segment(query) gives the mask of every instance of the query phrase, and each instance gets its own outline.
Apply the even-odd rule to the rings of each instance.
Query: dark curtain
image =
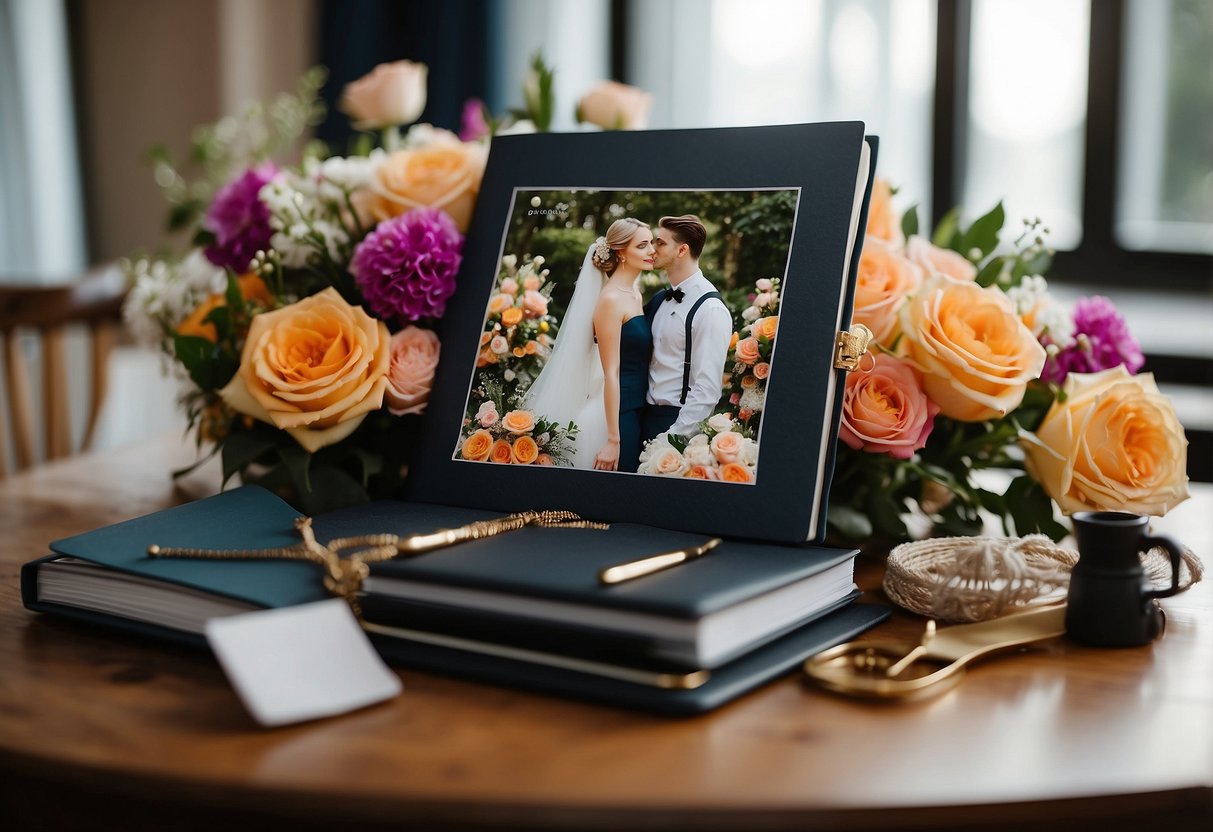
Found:
[[[428,98],[421,121],[458,131],[464,101],[473,96],[485,100],[489,90],[488,74],[492,65],[493,33],[499,9],[497,0],[321,0],[319,15],[320,62],[329,68],[329,78],[323,92],[328,111],[325,121],[318,128],[315,134],[337,152],[344,151],[354,133],[346,116],[336,108],[344,85],[371,71],[377,64],[406,58],[428,65]],[[487,101],[495,113],[500,103]]]

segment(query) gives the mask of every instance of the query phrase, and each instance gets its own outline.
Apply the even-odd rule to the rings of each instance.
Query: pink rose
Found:
[[[371,130],[411,123],[417,120],[425,106],[427,71],[425,64],[404,60],[377,65],[368,75],[345,86],[339,108],[350,117],[359,130]]]
[[[735,357],[738,362],[751,365],[758,361],[760,357],[759,344],[758,340],[753,337],[740,340],[736,345],[735,350]]]
[[[613,81],[604,81],[585,94],[577,104],[578,121],[591,123],[606,129],[638,130],[645,128],[653,97],[641,89]]]
[[[539,292],[534,290],[527,290],[524,294],[522,304],[523,309],[527,316],[532,318],[541,317],[547,313],[548,309],[548,303],[547,298]]]
[[[538,276],[532,274],[527,276],[524,280],[523,284],[523,288],[528,291],[536,291],[541,288],[542,282]]]
[[[555,459],[549,454],[545,453],[540,453],[536,459],[534,464],[542,466],[555,466]]]
[[[421,414],[425,409],[432,386],[440,351],[440,341],[432,330],[409,326],[393,335],[390,342],[391,359],[385,396],[389,411],[394,415]]]
[[[918,371],[908,364],[888,354],[876,354],[874,368],[869,373],[853,372],[847,375],[843,404],[843,417],[839,438],[851,448],[871,453],[884,453],[896,459],[908,459],[924,445],[933,428],[933,420],[939,409],[925,394]]]
[[[937,274],[943,274],[958,280],[971,281],[975,279],[977,274],[976,266],[960,254],[954,251],[937,247],[921,236],[913,235],[907,241],[905,253],[909,260],[919,266],[928,277]]]
[[[763,278],[756,281],[755,286],[759,292],[769,292],[773,287],[773,282],[769,279]]]
[[[504,336],[498,335],[491,339],[489,346],[490,351],[497,355],[502,355],[509,351],[509,344],[507,340]]]
[[[753,371],[755,377],[760,380],[765,379],[769,376],[770,368],[770,364],[766,362],[760,362],[754,366]]]
[[[721,464],[725,464],[739,461],[743,450],[743,438],[740,434],[730,431],[716,434],[711,441],[711,449],[714,456]]]
[[[479,425],[484,428],[489,427],[497,422],[499,414],[493,401],[487,401],[482,403],[477,412],[476,419]]]
[[[516,296],[519,290],[519,285],[515,279],[511,278],[506,278],[502,280],[500,288],[502,294],[510,296]]]

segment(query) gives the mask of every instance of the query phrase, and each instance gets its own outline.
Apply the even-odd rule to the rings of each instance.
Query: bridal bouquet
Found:
[[[480,102],[468,102],[460,135],[421,124],[400,130],[420,117],[426,101],[426,66],[406,61],[383,65],[346,88],[340,105],[363,134],[348,155],[334,155],[316,142],[300,146],[302,135],[324,115],[317,95],[326,75],[319,68],[304,75],[297,90],[196,131],[190,159],[201,174],[189,177],[163,147],[150,151],[156,177],[170,203],[170,229],[186,240],[186,252],[137,259],[128,264],[132,285],[124,315],[137,340],[159,347],[185,386],[182,402],[200,448],[221,454],[224,482],[237,475],[281,492],[307,512],[398,494],[406,476],[419,415],[426,408],[441,347],[435,329],[452,294],[493,131],[547,130],[553,113],[552,73],[537,56],[525,84],[526,108],[500,120],[491,119]],[[510,355],[514,369],[503,366],[498,382],[508,389],[518,373],[535,374],[545,355],[545,295],[529,286],[533,262],[518,272],[500,317],[527,319],[526,337],[504,346],[488,332],[486,356]],[[579,116],[605,127],[642,126],[647,94],[605,83],[581,98]],[[541,462],[541,449],[516,414],[489,417],[487,407],[478,415],[490,439],[486,453]],[[301,161],[289,166],[275,160],[292,155]],[[545,451],[559,455],[559,441]]]
[[[1008,534],[1046,533],[1057,540],[1067,532],[1055,519],[1055,506],[1066,514],[1087,508],[1161,515],[1187,497],[1186,439],[1169,400],[1161,395],[1150,373],[1138,374],[1144,363],[1140,348],[1111,302],[1102,297],[1083,298],[1068,310],[1052,299],[1044,275],[1051,261],[1041,220],[1028,220],[1010,248],[999,248],[1005,217],[1001,204],[964,229],[954,208],[929,237],[919,234],[916,209],[896,215],[889,185],[877,182],[858,273],[853,320],[867,326],[875,336],[870,356],[846,381],[841,432],[828,516],[834,531],[849,539],[907,538],[917,533],[974,534],[982,527],[982,510],[1002,519]],[[982,475],[990,469],[1002,470],[1001,478]]]

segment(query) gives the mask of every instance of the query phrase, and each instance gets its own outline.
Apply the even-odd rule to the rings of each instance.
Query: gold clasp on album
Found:
[[[841,331],[837,333],[835,347],[835,357],[833,367],[851,372],[857,370],[863,357],[867,353],[868,347],[873,338],[873,334],[864,324],[854,324],[849,331]]]

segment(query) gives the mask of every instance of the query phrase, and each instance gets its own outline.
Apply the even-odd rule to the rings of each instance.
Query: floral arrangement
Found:
[[[748,428],[723,411],[712,416],[701,425],[702,431],[688,440],[664,434],[647,443],[640,456],[639,473],[746,484],[754,483],[759,445],[753,435],[747,435]]]
[[[1057,540],[1067,531],[1056,519],[1055,506],[1067,514],[1083,509],[1116,510],[1161,515],[1187,497],[1186,439],[1169,401],[1160,395],[1151,374],[1137,374],[1144,362],[1141,350],[1114,306],[1103,297],[1084,298],[1069,312],[1050,296],[1044,275],[1052,260],[1041,221],[1029,219],[1012,246],[999,246],[1005,218],[1001,204],[962,229],[957,208],[944,217],[929,239],[919,234],[915,208],[898,217],[888,183],[876,183],[856,287],[854,320],[873,331],[873,358],[847,377],[829,520],[834,532],[850,539],[904,539],[921,533],[974,534],[983,526],[982,512],[1001,518],[1008,534],[1046,533]],[[992,479],[982,472],[1003,471]]]
[[[132,287],[124,313],[135,339],[159,348],[185,385],[182,401],[200,448],[221,456],[224,481],[238,475],[277,490],[308,512],[400,493],[417,429],[417,417],[426,408],[441,347],[435,328],[453,292],[492,134],[547,129],[553,116],[552,72],[537,55],[526,82],[526,109],[493,120],[478,101],[468,102],[460,135],[416,122],[426,102],[426,66],[407,61],[383,65],[345,89],[340,106],[363,133],[350,154],[334,154],[314,141],[299,147],[303,133],[324,115],[317,95],[326,77],[320,68],[305,74],[296,90],[196,131],[188,173],[163,146],[149,152],[155,175],[170,204],[169,228],[185,239],[185,251],[138,258],[128,263]],[[485,347],[502,372],[469,424],[466,452],[503,461],[543,463],[561,457],[561,431],[500,406],[511,385],[536,374],[546,354],[547,297],[539,286],[541,262],[533,261],[501,279],[501,309]],[[582,115],[604,126],[643,126],[643,96],[604,83],[583,97]]]

